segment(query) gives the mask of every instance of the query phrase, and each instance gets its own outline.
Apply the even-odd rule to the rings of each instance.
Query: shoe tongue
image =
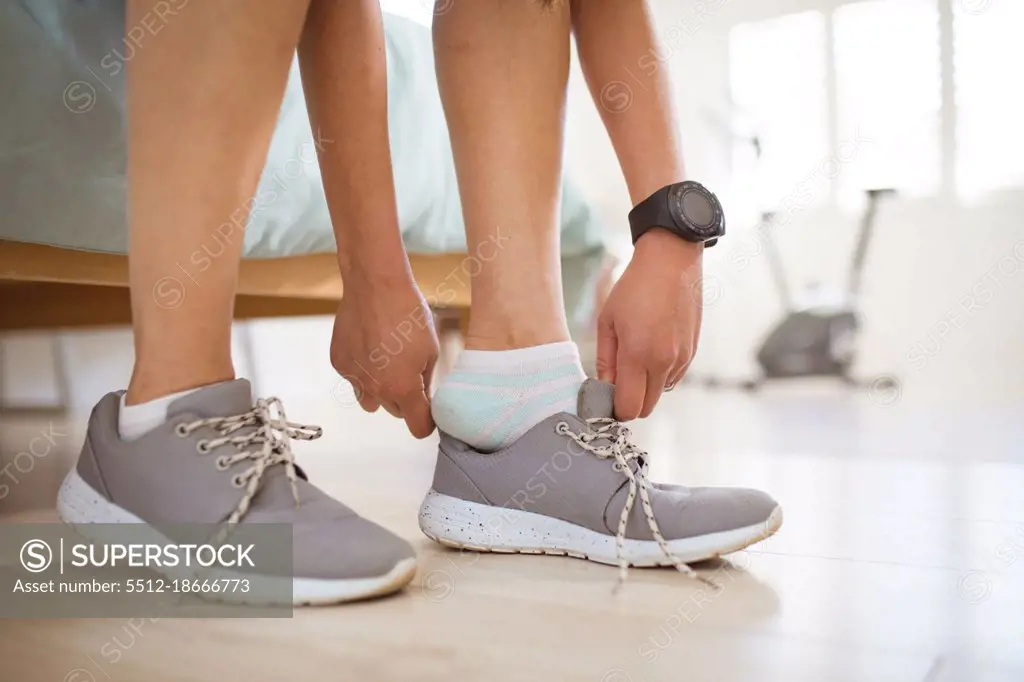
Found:
[[[613,418],[614,408],[614,386],[606,382],[591,378],[584,381],[579,391],[577,408],[578,416],[584,419],[601,418]]]
[[[614,384],[594,379],[587,379],[580,388],[578,400],[578,416],[583,419],[604,418],[614,418]],[[644,464],[642,456],[631,460],[629,465],[635,474]],[[605,436],[606,439],[612,436]]]
[[[178,414],[186,413],[206,419],[241,415],[253,409],[254,402],[250,382],[244,379],[236,379],[201,388],[172,402],[168,409],[169,419]],[[252,499],[250,515],[256,516],[258,510],[269,512],[294,509],[295,504],[290,483],[287,479],[285,465],[274,465],[265,471],[256,494]],[[296,465],[300,495],[304,498],[308,496],[310,488],[306,474]],[[255,426],[247,426],[231,434],[237,436],[251,434]],[[259,449],[262,445],[254,444],[249,449]],[[253,462],[247,460],[246,467]]]
[[[243,378],[219,383],[196,390],[172,402],[168,408],[168,418],[183,413],[194,414],[202,418],[214,418],[239,415],[251,411],[253,402],[250,382]]]

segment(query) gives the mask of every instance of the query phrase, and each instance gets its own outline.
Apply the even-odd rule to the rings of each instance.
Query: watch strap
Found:
[[[647,198],[636,205],[630,212],[628,218],[630,226],[633,244],[635,245],[639,238],[650,229],[657,227],[665,228],[678,235],[679,229],[672,216],[668,203],[671,186],[667,186],[658,190]]]

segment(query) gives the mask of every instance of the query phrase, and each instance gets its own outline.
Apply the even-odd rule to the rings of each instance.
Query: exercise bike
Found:
[[[774,211],[762,214],[762,224],[768,228],[763,233],[771,275],[776,289],[786,311],[782,319],[770,329],[757,349],[756,360],[761,372],[759,378],[739,382],[739,387],[752,391],[757,390],[768,380],[821,377],[836,378],[849,385],[860,385],[850,373],[854,360],[860,325],[856,299],[860,290],[864,263],[872,235],[879,206],[884,199],[895,194],[895,190],[886,188],[866,190],[867,203],[860,222],[859,232],[851,266],[847,289],[829,301],[820,300],[799,306],[790,294],[781,256],[771,237],[771,229],[775,216]],[[711,387],[724,386],[728,383],[709,376],[704,384]]]

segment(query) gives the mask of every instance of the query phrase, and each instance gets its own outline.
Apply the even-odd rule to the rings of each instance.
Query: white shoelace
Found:
[[[234,444],[238,452],[234,455],[220,455],[215,462],[219,470],[224,470],[241,461],[250,460],[254,463],[232,479],[233,486],[246,489],[242,499],[227,521],[228,526],[236,525],[247,513],[265,472],[272,467],[283,464],[298,508],[299,502],[296,468],[290,446],[291,439],[314,440],[323,435],[320,426],[304,425],[287,421],[282,402],[276,396],[266,399],[258,399],[253,409],[241,415],[203,419],[178,425],[178,434],[183,437],[200,428],[212,427],[222,436],[199,442],[197,446],[201,454],[205,454],[225,444]],[[248,427],[256,427],[245,435],[232,436],[236,431]],[[253,445],[261,445],[261,449],[246,449]]]
[[[627,579],[629,564],[623,553],[628,520],[638,494],[648,525],[664,556],[669,559],[677,570],[690,577],[717,588],[718,584],[701,576],[671,551],[659,527],[650,502],[647,454],[630,441],[631,431],[619,422],[611,418],[590,418],[585,421],[595,433],[576,433],[570,429],[567,422],[558,422],[556,432],[571,438],[581,447],[601,459],[615,458],[614,469],[625,475],[629,481],[629,489],[626,501],[620,516],[616,537],[616,554],[619,564],[619,575],[615,588],[617,592]],[[640,462],[635,474],[630,465],[633,460]],[[604,442],[598,446],[593,443],[599,440]]]

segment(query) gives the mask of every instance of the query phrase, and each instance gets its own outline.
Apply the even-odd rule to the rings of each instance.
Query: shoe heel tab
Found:
[[[439,452],[444,455],[450,457],[465,453],[471,450],[471,447],[466,443],[444,432],[439,430]]]
[[[121,399],[127,392],[123,390],[106,394],[96,404],[91,411],[88,425],[90,433],[94,428],[107,429],[113,427],[114,431],[117,431],[119,427],[120,409]]]

